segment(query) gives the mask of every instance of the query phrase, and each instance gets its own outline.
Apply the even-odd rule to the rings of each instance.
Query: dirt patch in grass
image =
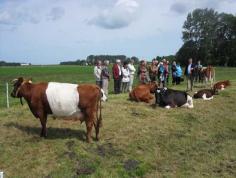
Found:
[[[93,162],[89,160],[85,159],[81,159],[77,161],[75,171],[76,169],[76,175],[78,176],[85,175],[89,175],[95,172],[96,169],[93,166]]]
[[[127,171],[132,171],[136,169],[138,167],[139,163],[137,160],[130,159],[124,162],[124,169]]]
[[[121,155],[121,151],[118,149],[114,147],[112,143],[105,143],[107,144],[98,145],[96,149],[97,154],[102,157],[109,156],[117,156]]]
[[[132,109],[131,111],[131,115],[136,117],[134,118],[137,119],[140,117],[146,116],[144,115],[146,114],[139,111],[135,110],[137,109]]]

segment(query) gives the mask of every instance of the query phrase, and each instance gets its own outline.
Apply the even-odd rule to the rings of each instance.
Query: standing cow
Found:
[[[80,121],[85,121],[87,130],[87,142],[91,142],[91,133],[93,125],[96,131],[96,139],[99,140],[99,128],[102,124],[101,109],[101,100],[106,100],[104,93],[98,86],[90,84],[85,84],[81,85],[64,83],[59,83],[53,82],[32,84],[31,80],[26,80],[21,77],[14,80],[14,87],[11,96],[17,98],[23,98],[26,100],[31,111],[35,117],[40,119],[41,125],[42,127],[40,137],[46,137],[47,133],[46,124],[48,115],[51,114],[57,117],[79,117]],[[100,107],[100,117],[98,117],[98,111]],[[81,115],[83,116],[81,119]]]

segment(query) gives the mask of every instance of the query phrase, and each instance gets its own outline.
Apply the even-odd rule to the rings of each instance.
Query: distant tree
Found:
[[[194,11],[188,14],[183,26],[183,33],[182,38],[184,43],[183,45],[176,54],[177,60],[183,63],[187,58],[191,57],[197,60],[201,60],[204,64],[232,66],[236,66],[235,56],[236,42],[236,16],[230,14],[220,13],[220,14],[212,9],[195,9]]]

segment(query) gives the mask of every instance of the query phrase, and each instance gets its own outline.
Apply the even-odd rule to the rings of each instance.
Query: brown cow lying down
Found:
[[[204,100],[209,100],[213,99],[213,95],[214,95],[218,94],[218,90],[214,89],[203,89],[201,90],[200,90],[193,95],[193,98],[197,99],[198,98],[202,98]]]
[[[216,89],[220,90],[224,90],[226,87],[230,86],[230,81],[228,80],[224,80],[226,81],[220,81],[214,84],[213,88]]]
[[[18,98],[23,98],[26,100],[31,111],[35,117],[40,119],[41,125],[42,127],[41,132],[41,136],[46,137],[47,135],[47,131],[46,127],[47,117],[50,114],[57,117],[79,117],[83,116],[83,118],[80,118],[80,122],[85,121],[87,130],[87,141],[90,142],[91,140],[91,135],[92,127],[95,126],[96,135],[96,139],[99,140],[99,128],[102,124],[101,109],[101,100],[106,100],[104,93],[97,85],[90,84],[76,85],[78,84],[59,83],[53,82],[32,84],[31,80],[25,80],[21,77],[14,80],[14,87],[11,96]],[[98,111],[100,108],[100,115],[98,118]]]
[[[129,94],[130,100],[136,101],[139,102],[144,102],[149,103],[154,99],[154,95],[151,93],[155,93],[155,90],[156,92],[158,86],[156,82],[154,82],[147,84],[143,84],[139,85],[132,90]]]

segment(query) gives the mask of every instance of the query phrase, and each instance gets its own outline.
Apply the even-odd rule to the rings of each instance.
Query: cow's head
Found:
[[[11,96],[15,98],[15,97],[20,98],[22,97],[19,91],[20,91],[22,85],[26,83],[32,83],[31,79],[26,79],[28,80],[23,79],[23,77],[18,77],[20,78],[15,79],[11,82],[13,82],[13,89],[11,93]]]
[[[155,93],[158,87],[158,83],[156,82],[152,82],[148,84],[150,85],[150,91],[151,93]]]

